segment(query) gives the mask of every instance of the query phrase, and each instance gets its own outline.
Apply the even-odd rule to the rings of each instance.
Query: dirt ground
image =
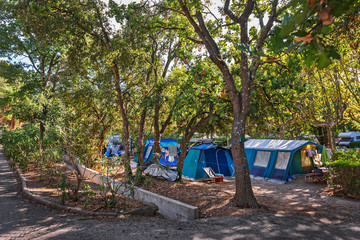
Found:
[[[171,239],[176,240],[193,239],[199,240],[228,239],[333,239],[359,239],[360,227],[360,203],[356,201],[330,196],[325,185],[304,183],[303,178],[299,178],[290,183],[282,185],[263,181],[253,180],[253,189],[260,204],[265,207],[258,210],[239,210],[240,214],[221,217],[203,217],[194,221],[181,222],[168,220],[161,216],[153,217],[127,216],[121,215],[115,218],[87,216],[66,213],[35,204],[25,199],[18,191],[16,179],[1,151],[0,147],[0,239],[111,239],[115,238],[144,240],[155,239]],[[229,190],[228,194],[233,194],[233,181],[223,183],[205,184],[199,183],[189,184],[209,189],[219,189]],[[167,184],[184,186],[186,182],[173,184],[160,180],[156,180],[154,185]],[[214,210],[222,208],[212,204]]]
[[[114,212],[126,214],[131,211],[146,206],[139,201],[117,195],[115,198],[111,198],[111,194],[110,191],[106,191],[98,185],[90,181],[90,179],[82,178],[76,199],[73,189],[76,189],[77,183],[75,175],[68,169],[67,169],[65,164],[58,164],[52,167],[58,172],[63,173],[66,178],[65,187],[66,193],[65,205],[68,206],[95,212]],[[33,164],[30,164],[27,170],[22,172],[23,176],[25,177],[28,190],[37,195],[57,203],[61,203],[62,201],[61,179],[62,179],[61,175],[57,174],[53,171],[40,171],[40,169]],[[105,201],[105,195],[107,197],[108,205]],[[110,200],[115,200],[111,205]]]
[[[332,193],[326,184],[306,183],[303,176],[299,177],[290,183],[280,184],[260,180],[252,179],[252,184],[254,193],[261,208],[256,210],[235,208],[230,202],[235,193],[235,180],[227,180],[223,182],[215,183],[194,182],[185,180],[182,182],[171,183],[165,180],[156,180],[153,187],[147,187],[146,189],[165,196],[170,197],[185,203],[199,207],[200,217],[204,218],[246,214],[260,212],[271,212],[277,214],[294,214],[298,215],[321,216],[319,215],[329,216],[329,209],[337,209],[336,216],[342,211],[345,215],[349,211],[356,213],[360,216],[360,201],[356,200],[350,200],[332,196]]]
[[[315,217],[328,223],[332,223],[332,221],[339,221],[345,217],[352,217],[347,213],[352,212],[354,217],[359,218],[360,214],[360,201],[331,196],[333,194],[325,183],[306,183],[304,177],[300,175],[291,182],[284,184],[279,184],[256,179],[252,179],[252,184],[254,193],[261,208],[259,209],[240,209],[233,206],[230,201],[235,192],[235,181],[232,179],[215,183],[195,182],[187,180],[172,182],[156,179],[152,179],[148,185],[143,187],[147,190],[195,206],[199,207],[200,218],[210,218],[237,215],[262,213],[285,214],[291,214]],[[49,184],[49,179],[43,178],[40,182],[40,173],[34,169],[25,173],[28,182],[28,186],[32,192],[54,201],[60,202],[59,191],[55,184]],[[114,211],[114,209],[108,209],[104,208],[100,198],[87,206],[87,210],[94,211]],[[134,209],[141,206],[140,202],[127,199],[127,209]],[[84,199],[80,201],[66,201],[67,205],[80,208],[84,207]],[[123,171],[117,169],[111,176],[121,181],[123,178]],[[84,183],[88,184],[95,190],[99,187],[88,180],[84,180]],[[119,211],[123,208],[119,206],[115,211]],[[97,171],[103,171],[99,167]]]

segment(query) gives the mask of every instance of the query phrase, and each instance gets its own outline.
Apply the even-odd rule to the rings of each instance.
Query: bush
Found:
[[[352,141],[351,143],[350,141],[349,147],[352,148],[360,148],[360,141]]]
[[[346,195],[350,195],[360,197],[360,153],[353,150],[349,150],[347,151],[338,151],[334,153],[333,157],[334,161],[329,164],[330,169],[329,182],[330,186],[334,189],[335,192],[340,192]]]
[[[32,125],[28,125],[21,128],[17,129],[13,131],[3,131],[0,140],[4,147],[4,153],[7,157],[7,158],[12,160],[16,163],[18,163],[21,169],[26,169],[29,163],[35,163],[41,166],[41,168],[46,168],[54,162],[56,162],[60,155],[59,143],[60,139],[55,131],[49,129],[45,135],[44,139],[41,142],[39,136],[40,136],[39,129]]]

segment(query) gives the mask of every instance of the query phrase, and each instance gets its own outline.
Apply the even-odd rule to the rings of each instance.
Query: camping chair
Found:
[[[213,170],[211,167],[203,167],[203,169],[205,173],[204,178],[203,176],[203,181],[206,182],[223,182],[223,176],[217,175]],[[205,178],[207,174],[208,178],[209,177],[208,179]]]

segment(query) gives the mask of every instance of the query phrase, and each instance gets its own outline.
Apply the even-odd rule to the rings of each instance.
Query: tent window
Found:
[[[150,155],[153,148],[153,146],[149,145],[145,154],[145,159],[148,159]]]
[[[258,151],[256,155],[256,160],[255,158],[254,166],[263,167],[265,167],[266,168],[268,164],[271,152],[259,151]]]
[[[275,168],[278,169],[285,170],[287,167],[290,157],[290,152],[279,152],[277,156],[276,165],[275,163]]]
[[[176,157],[178,156],[177,151],[177,145],[170,145],[169,143],[168,148],[169,152],[169,156],[173,156]]]

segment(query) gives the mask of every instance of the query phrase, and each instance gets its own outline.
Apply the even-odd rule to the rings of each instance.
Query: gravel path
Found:
[[[170,221],[160,217],[148,218],[119,218],[111,219],[71,215],[39,206],[24,199],[18,192],[17,184],[15,176],[10,170],[7,162],[1,152],[0,160],[0,239],[225,239],[287,239],[291,238],[302,239],[360,239],[359,211],[354,210],[353,203],[347,212],[328,209],[328,211],[333,211],[329,220],[324,216],[318,217],[300,214],[276,213],[269,211],[265,211],[254,214],[207,219],[200,219],[195,221],[185,222]]]

